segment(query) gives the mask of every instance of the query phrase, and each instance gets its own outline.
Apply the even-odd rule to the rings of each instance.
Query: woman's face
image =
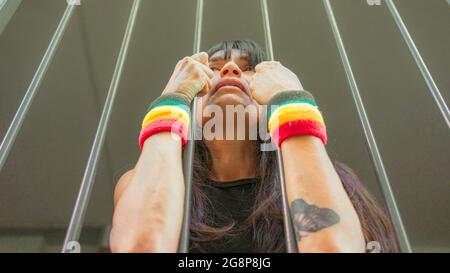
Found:
[[[253,98],[249,87],[254,75],[254,65],[250,63],[248,53],[237,49],[233,49],[229,57],[225,59],[225,55],[223,50],[217,51],[209,57],[209,67],[214,71],[214,75],[212,79],[212,88],[202,97],[199,109],[199,120],[204,125],[211,120],[215,122],[219,119],[217,126],[222,126],[223,137],[228,140],[235,139],[243,139],[237,135],[242,131],[245,139],[252,140],[256,140],[256,130],[260,113],[263,109]],[[207,114],[211,109],[220,110],[220,116]],[[250,135],[250,131],[255,131],[252,138]]]
[[[248,54],[237,49],[233,49],[228,59],[224,59],[225,52],[222,50],[216,52],[209,57],[209,66],[214,72],[214,76],[212,80],[213,84],[212,88],[206,95],[202,97],[203,101],[203,105],[217,105],[221,107],[225,110],[225,105],[241,105],[245,106],[256,103],[252,98],[249,87],[251,81],[254,74],[254,66],[249,61]]]

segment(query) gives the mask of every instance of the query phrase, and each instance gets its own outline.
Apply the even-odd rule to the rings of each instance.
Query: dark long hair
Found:
[[[242,229],[251,232],[256,252],[285,252],[286,248],[284,238],[283,224],[281,210],[281,196],[279,188],[279,180],[276,159],[274,151],[261,151],[260,148],[264,141],[259,139],[255,144],[257,148],[257,175],[259,179],[259,184],[252,212],[244,222]],[[334,166],[353,205],[360,220],[366,242],[375,241],[380,244],[381,252],[397,252],[397,247],[391,223],[385,212],[378,204],[373,196],[366,190],[354,171],[342,163],[334,161]],[[191,237],[192,247],[200,248],[202,244],[212,242],[230,233],[236,223],[221,227],[216,227],[209,216],[212,209],[212,203],[203,190],[206,180],[211,177],[212,163],[210,152],[203,141],[196,141],[193,168],[193,200],[191,214]],[[225,58],[231,54],[231,49],[239,49],[247,52],[251,63],[255,65],[265,60],[265,54],[261,47],[251,40],[235,40],[231,41],[225,41],[214,46],[208,51],[209,55],[219,50],[225,50]]]

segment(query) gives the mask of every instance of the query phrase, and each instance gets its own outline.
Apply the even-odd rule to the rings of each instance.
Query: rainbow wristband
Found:
[[[188,97],[180,93],[168,93],[170,94],[165,94],[157,98],[150,106],[142,122],[139,138],[139,147],[142,149],[146,139],[155,134],[161,132],[171,132],[180,136],[182,141],[182,148],[187,143],[190,118],[190,101]]]
[[[277,94],[271,98],[268,104],[268,110],[267,114],[269,131],[273,141],[279,147],[281,147],[282,142],[290,136],[301,135],[312,135],[318,137],[325,145],[327,142],[327,138],[326,127],[322,116],[313,97],[309,92],[303,90],[301,91],[284,91]]]

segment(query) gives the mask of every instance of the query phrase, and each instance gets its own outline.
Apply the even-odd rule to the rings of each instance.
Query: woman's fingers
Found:
[[[199,79],[201,83],[201,88],[198,93],[198,94],[203,95],[207,93],[212,87],[212,80],[211,80],[214,75],[214,72],[209,68],[208,63],[208,56],[205,52],[201,52],[193,55],[190,60],[190,64],[195,72],[196,72]]]
[[[197,53],[191,56],[192,58],[193,59],[205,65],[208,65],[208,54],[205,52],[200,52],[198,53]]]
[[[212,83],[211,77],[207,75],[208,74],[204,71],[200,71],[201,76],[204,83],[202,88],[198,94],[203,95],[207,93],[211,89],[213,84]]]
[[[199,66],[202,67],[202,68],[208,76],[208,77],[212,78],[214,74],[212,70],[209,68],[209,64],[208,55],[206,52],[199,52],[201,53],[194,54],[191,58],[195,61],[196,61]]]
[[[198,94],[204,94],[208,92],[212,86],[212,81],[206,74],[201,67],[196,66],[193,70],[189,72],[191,76],[186,82],[186,83],[183,87],[183,89],[190,98],[191,99],[192,99]]]
[[[190,56],[186,56],[178,62],[170,79],[163,92],[169,92],[180,91],[185,93],[192,98],[199,93],[206,93],[212,88],[212,77],[214,76],[214,72],[208,67],[208,56],[204,51]]]
[[[272,68],[281,65],[281,63],[277,61],[266,61],[259,63],[255,68],[255,72],[261,72],[269,68]]]
[[[202,64],[199,64],[199,66],[205,73],[205,74],[208,78],[212,78],[214,76],[214,72],[207,66]]]
[[[206,75],[210,78],[212,78],[214,74],[215,73],[211,70],[207,64],[208,63],[207,58],[207,54],[203,52],[194,55],[191,57],[185,57],[181,60],[179,62],[177,65],[175,70],[180,71],[178,70],[186,69],[195,70],[196,67],[200,67],[201,69],[205,71]],[[204,59],[205,57],[203,56],[206,56],[206,60]],[[202,63],[206,61],[206,64]]]

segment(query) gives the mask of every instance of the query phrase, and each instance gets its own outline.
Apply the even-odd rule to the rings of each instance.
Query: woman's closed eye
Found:
[[[240,67],[241,71],[244,72],[254,72],[254,66],[250,64],[248,65],[247,65]],[[220,65],[210,65],[210,69],[214,71],[219,71],[221,70],[223,66],[222,65],[218,66]]]
[[[245,66],[245,68],[241,71],[254,71],[254,66],[252,65],[249,65]]]

